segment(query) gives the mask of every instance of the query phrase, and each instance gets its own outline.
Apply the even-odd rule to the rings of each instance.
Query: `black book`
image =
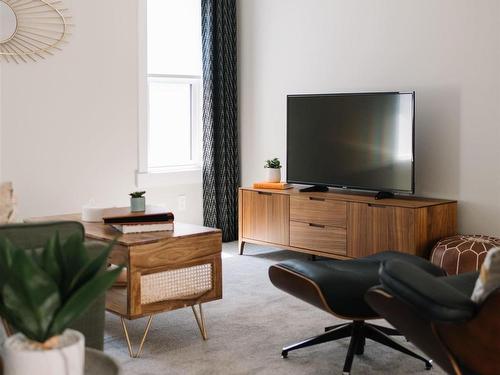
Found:
[[[174,214],[165,210],[164,208],[158,207],[148,207],[146,211],[138,212],[131,212],[129,207],[125,207],[123,208],[115,208],[106,210],[103,220],[105,224],[139,224],[170,223],[174,221]]]

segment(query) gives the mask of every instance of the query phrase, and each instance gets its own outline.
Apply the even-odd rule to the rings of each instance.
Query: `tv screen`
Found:
[[[376,191],[408,193],[414,193],[414,111],[415,93],[385,92],[383,93],[357,93],[314,95],[288,95],[287,100],[287,181],[291,183],[318,185]]]

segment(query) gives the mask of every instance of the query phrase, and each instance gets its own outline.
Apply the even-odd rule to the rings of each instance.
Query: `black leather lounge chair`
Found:
[[[500,375],[500,288],[496,289],[483,303],[477,304],[471,301],[470,297],[479,273],[470,273],[446,277],[438,277],[410,264],[394,260],[383,264],[380,273],[381,284],[369,290],[366,297],[370,306],[393,325],[413,343],[433,359],[449,374],[464,375],[474,374],[489,375]]]
[[[366,321],[373,319],[379,319],[380,315],[367,304],[364,298],[367,291],[372,287],[379,284],[379,269],[382,262],[391,259],[397,259],[410,263],[432,275],[439,276],[446,275],[443,270],[422,258],[400,252],[389,251],[354,260],[321,260],[315,261],[289,260],[269,267],[269,276],[272,283],[278,288],[335,316],[350,321],[345,323],[326,328],[324,333],[289,346],[283,348],[281,357],[286,358],[290,351],[348,337],[351,338],[343,369],[344,374],[350,374],[353,359],[355,354],[360,355],[364,353],[365,339],[370,339],[423,361],[428,370],[432,367],[431,361],[413,352],[389,336],[400,335],[396,330],[371,324]]]

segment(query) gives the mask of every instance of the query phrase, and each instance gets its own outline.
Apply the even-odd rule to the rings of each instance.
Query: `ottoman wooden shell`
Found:
[[[432,263],[444,269],[450,275],[476,271],[480,268],[486,255],[487,251],[495,247],[500,247],[500,238],[481,235],[457,235],[445,238],[439,241],[433,248],[431,258]]]

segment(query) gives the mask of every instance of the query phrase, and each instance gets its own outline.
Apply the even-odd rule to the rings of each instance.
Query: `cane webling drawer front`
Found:
[[[343,228],[334,227],[311,223],[306,223],[291,221],[290,224],[290,246],[334,254],[342,255],[346,255],[346,230]]]
[[[292,196],[290,199],[290,220],[308,223],[312,223],[345,228],[347,219],[347,203],[342,201],[328,200],[327,199],[313,196]]]

